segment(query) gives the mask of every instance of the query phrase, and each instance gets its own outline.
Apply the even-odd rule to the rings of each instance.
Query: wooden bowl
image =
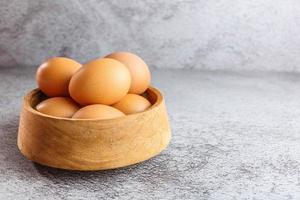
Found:
[[[74,119],[54,117],[40,113],[34,109],[37,104],[46,97],[37,89],[32,91],[24,97],[23,107],[21,112],[18,135],[18,146],[23,155],[29,159],[40,164],[58,168],[74,170],[102,170],[123,167],[144,161],[158,154],[165,149],[171,139],[171,134],[164,100],[162,94],[156,89],[151,87],[146,91],[145,95],[152,104],[149,109],[141,113],[133,114],[118,118],[106,120]]]

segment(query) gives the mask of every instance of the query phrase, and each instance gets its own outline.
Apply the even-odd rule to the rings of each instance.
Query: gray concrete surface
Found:
[[[295,199],[300,199],[300,75],[285,73],[257,73],[177,70],[153,70],[153,84],[163,90],[165,94],[173,136],[170,146],[160,155],[143,163],[122,169],[99,172],[75,172],[59,170],[38,165],[26,160],[19,152],[16,145],[18,119],[22,96],[28,91],[35,87],[33,68],[13,68],[0,70],[0,199],[10,200],[45,199],[167,199],[270,199],[274,200]]]
[[[84,1],[78,0],[41,0],[37,1],[23,0],[0,0],[0,66],[4,67],[13,66],[37,66],[45,59],[51,56],[66,55],[76,59],[82,63],[94,58],[105,55],[115,50],[127,50],[138,53],[154,68],[182,68],[213,69],[248,70],[300,71],[300,1],[294,0],[209,0],[149,0],[145,1],[135,0],[128,1],[116,0],[105,1],[95,0]]]

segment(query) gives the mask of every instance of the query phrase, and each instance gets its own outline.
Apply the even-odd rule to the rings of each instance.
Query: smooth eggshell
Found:
[[[145,110],[151,106],[151,103],[145,98],[139,95],[135,94],[127,94],[122,100],[112,106],[114,107],[126,114],[131,114],[145,111]]]
[[[42,113],[53,116],[58,117],[68,118],[72,117],[74,113],[78,110],[79,110],[79,106],[70,98],[66,97],[54,97],[45,100],[39,103],[36,107],[37,110]]]
[[[69,91],[72,98],[79,103],[83,105],[94,104],[101,104],[110,105],[117,102],[123,98],[127,93],[130,87],[131,79],[129,69],[120,62],[113,59],[107,58],[103,58],[94,60],[86,64],[78,71],[74,74],[70,82],[69,87]]]
[[[144,61],[138,56],[129,52],[116,52],[106,56],[107,58],[111,58],[119,61],[128,67],[129,70],[131,74],[131,84],[130,88],[129,93],[137,94],[141,94],[142,93],[149,87],[151,79],[151,75],[148,67]]]
[[[48,96],[50,97],[61,96],[67,96],[69,95],[68,88],[69,82],[72,76],[81,66],[81,64],[72,59],[61,57],[57,57],[49,59],[39,66],[39,67],[36,73],[36,79],[38,86],[42,91],[44,93]]]
[[[75,113],[72,118],[79,119],[110,119],[125,116],[122,112],[113,107],[101,104],[94,104],[92,105],[86,106],[82,108]]]

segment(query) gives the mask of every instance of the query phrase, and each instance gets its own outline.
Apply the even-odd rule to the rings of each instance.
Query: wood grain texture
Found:
[[[71,119],[54,117],[37,112],[34,108],[36,104],[45,98],[37,88],[24,97],[24,101],[20,119],[18,135],[18,146],[23,155],[34,162],[53,167],[74,170],[99,170],[116,168],[130,165],[144,161],[160,153],[169,143],[171,135],[165,104],[163,97],[157,89],[152,87],[147,90],[145,95],[153,105],[149,109],[144,112],[130,115],[114,119],[104,120]]]

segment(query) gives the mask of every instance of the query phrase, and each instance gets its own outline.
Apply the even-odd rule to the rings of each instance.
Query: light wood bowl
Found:
[[[37,104],[46,97],[37,89],[32,91],[24,97],[23,107],[21,112],[18,135],[18,147],[24,156],[33,161],[41,164],[57,168],[76,170],[102,170],[123,167],[144,161],[158,154],[165,149],[171,139],[171,134],[164,100],[162,95],[159,90],[152,87],[146,91],[145,95],[152,104],[150,108],[144,112],[113,119],[105,120],[75,119],[54,117],[40,113],[34,109]]]

